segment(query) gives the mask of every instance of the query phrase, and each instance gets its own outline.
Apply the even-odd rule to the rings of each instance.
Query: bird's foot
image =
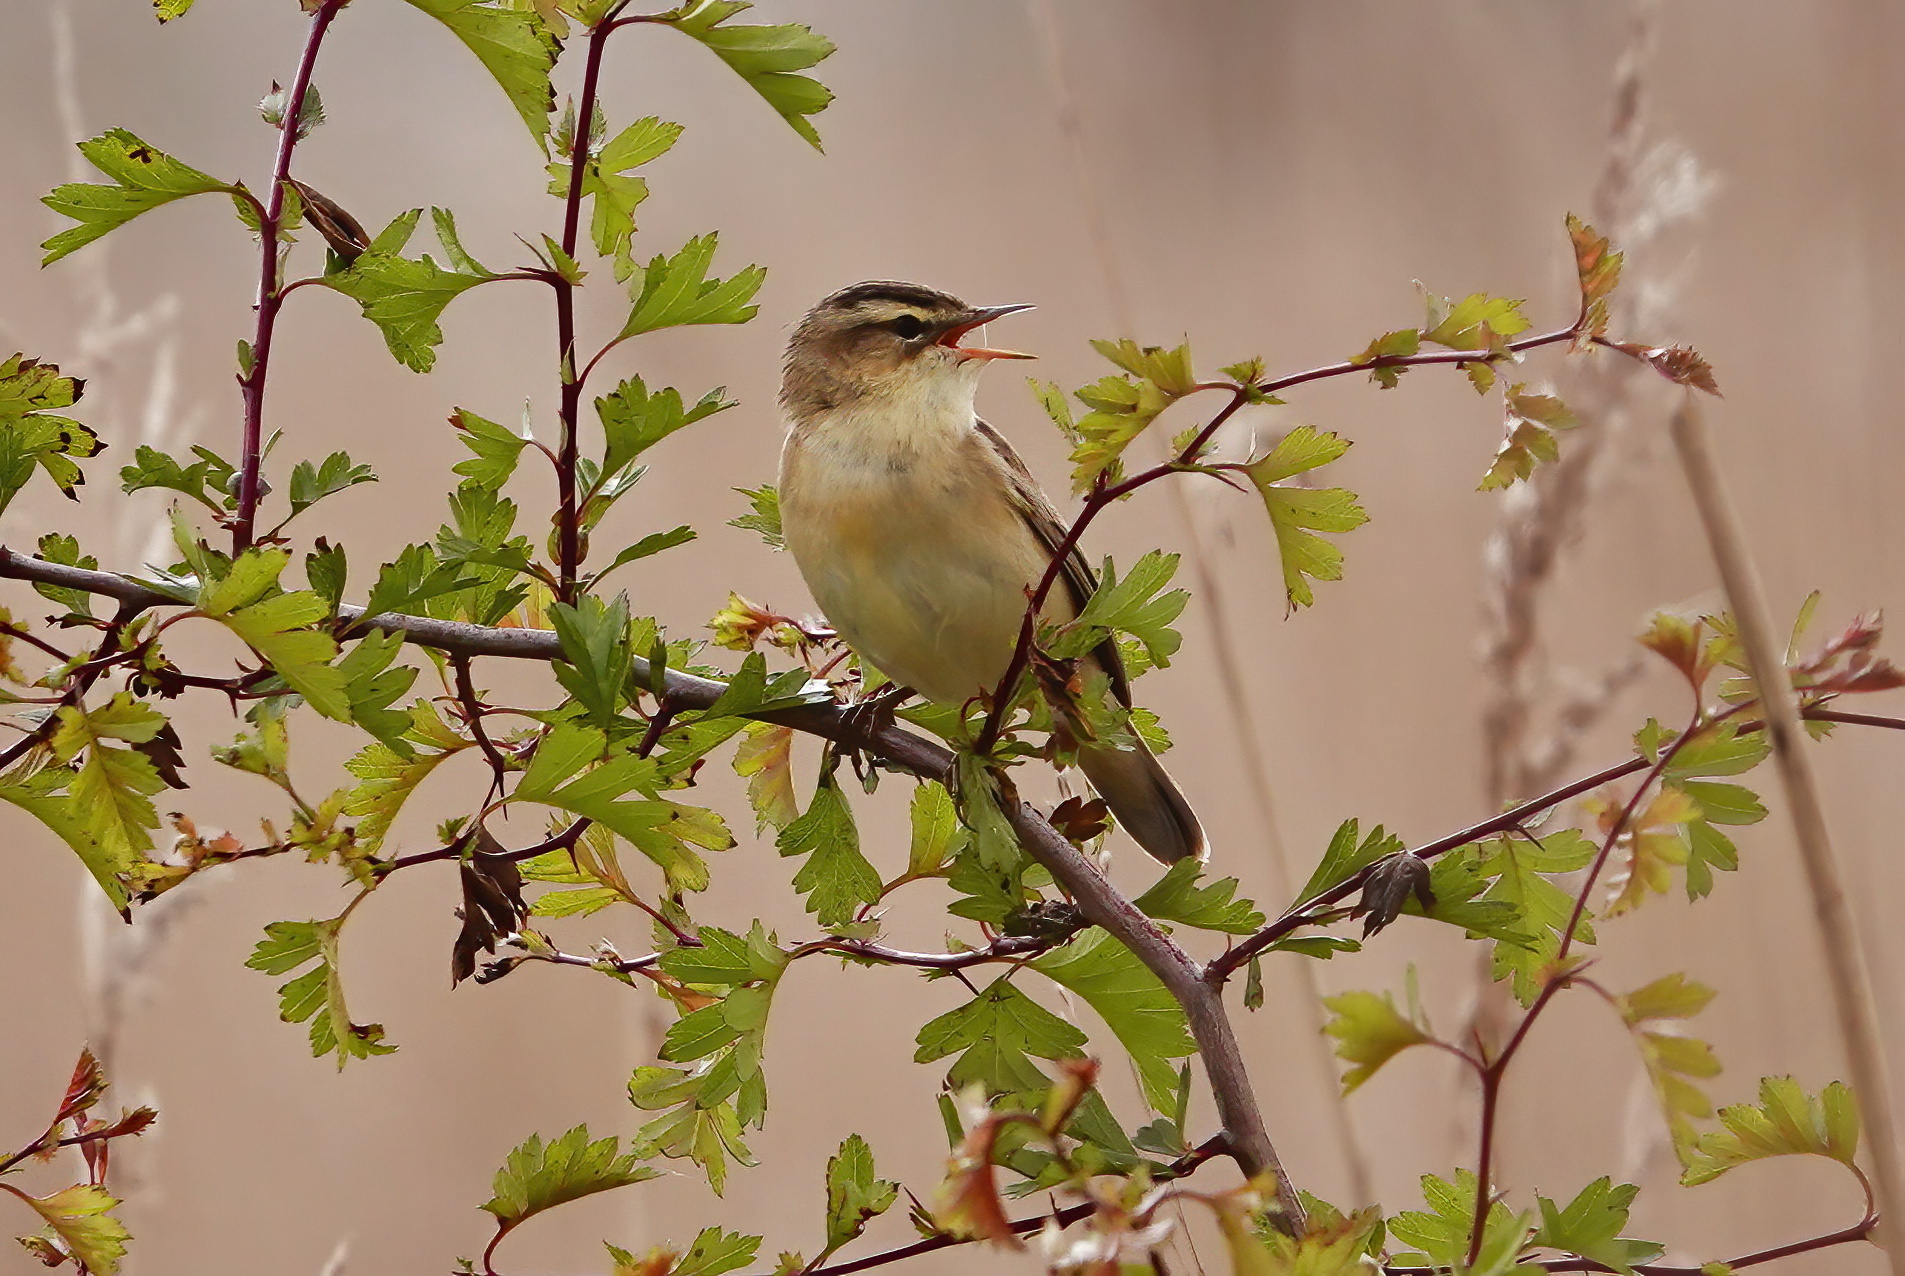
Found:
[[[894,725],[896,709],[917,694],[909,687],[889,685],[873,693],[863,696],[842,708],[841,715],[848,743],[870,742],[874,736]]]

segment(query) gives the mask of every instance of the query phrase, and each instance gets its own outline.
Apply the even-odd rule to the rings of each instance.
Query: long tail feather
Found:
[[[1080,751],[1078,763],[1119,822],[1151,856],[1169,865],[1187,857],[1204,857],[1206,846],[1200,822],[1184,796],[1156,757],[1141,744],[1136,749],[1088,748]]]

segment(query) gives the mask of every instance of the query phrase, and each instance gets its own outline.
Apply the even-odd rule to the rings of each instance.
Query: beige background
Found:
[[[724,267],[770,266],[757,323],[644,338],[609,366],[692,391],[726,383],[744,405],[670,443],[601,543],[692,520],[702,540],[624,575],[624,585],[677,632],[693,632],[732,589],[794,609],[806,604],[790,563],[722,524],[774,469],[776,361],[786,326],[823,292],[863,277],[919,278],[982,302],[1036,301],[1010,337],[1067,386],[1100,373],[1084,342],[1129,322],[1144,341],[1191,340],[1207,368],[1258,353],[1283,370],[1336,360],[1419,313],[1410,283],[1527,297],[1537,323],[1563,323],[1573,307],[1562,215],[1588,206],[1605,157],[1610,78],[1629,29],[1625,5],[1584,3],[1234,3],[771,0],[764,18],[808,21],[842,46],[822,72],[840,99],[819,121],[829,154],[812,154],[701,50],[661,32],[618,37],[605,90],[611,122],[656,112],[689,126],[681,146],[653,168],[642,251],[718,226]],[[0,1143],[31,1136],[86,1036],[108,1037],[121,1097],[155,1099],[162,1124],[120,1162],[137,1272],[429,1273],[483,1246],[488,1176],[529,1131],[634,1129],[621,1087],[667,1020],[655,1000],[584,972],[530,968],[491,988],[447,988],[454,874],[431,868],[397,877],[352,922],[345,953],[353,1007],[403,1048],[338,1075],[275,1017],[275,982],[241,968],[264,923],[336,910],[336,873],[280,861],[221,872],[129,931],[102,918],[74,862],[48,834],[12,819],[0,937]],[[1714,187],[1703,216],[1634,257],[1634,281],[1662,294],[1655,339],[1689,339],[1712,359],[1728,397],[1713,417],[1778,605],[1824,588],[1823,620],[1902,601],[1892,310],[1905,278],[1897,236],[1905,24],[1890,5],[1682,2],[1661,10],[1649,128],[1685,148]],[[1209,548],[1241,674],[1229,685],[1214,663],[1211,612],[1193,608],[1182,660],[1145,685],[1180,744],[1172,760],[1213,832],[1216,864],[1274,903],[1279,843],[1301,873],[1349,815],[1420,842],[1486,814],[1476,661],[1482,546],[1503,502],[1470,489],[1497,440],[1496,415],[1454,376],[1420,371],[1387,395],[1348,381],[1308,390],[1252,429],[1313,420],[1359,441],[1331,477],[1361,493],[1374,521],[1345,540],[1349,578],[1286,620],[1260,510],[1223,488],[1144,497],[1107,517],[1091,547],[1121,556],[1190,543],[1182,507]],[[121,124],[204,170],[260,182],[273,141],[251,104],[292,69],[303,23],[290,1],[202,0],[190,19],[159,31],[136,0],[8,0],[0,19],[6,182],[0,196],[0,341],[94,378],[85,407],[113,443],[80,507],[35,490],[0,521],[15,548],[49,526],[77,532],[109,565],[141,561],[164,512],[158,494],[117,497],[112,476],[139,437],[233,448],[238,416],[229,351],[248,330],[254,250],[213,201],[166,209],[44,274],[33,245],[54,228],[36,196],[70,176],[68,140]],[[884,1169],[924,1192],[944,1152],[931,1097],[940,1072],[909,1063],[917,1025],[959,1002],[956,985],[803,962],[782,989],[770,1038],[771,1122],[722,1204],[686,1176],[618,1192],[533,1224],[501,1251],[510,1274],[600,1270],[599,1237],[638,1249],[719,1220],[813,1252],[824,1157],[849,1130],[868,1134]],[[457,448],[443,419],[454,405],[551,433],[551,322],[538,290],[495,287],[457,304],[435,374],[403,371],[344,299],[311,289],[288,307],[270,393],[279,464],[346,446],[384,479],[327,503],[301,529],[348,540],[357,570],[434,531]],[[374,225],[418,203],[457,209],[471,250],[498,266],[558,219],[521,126],[468,54],[407,5],[361,0],[338,22],[318,75],[331,120],[300,152],[299,173]],[[1569,1195],[1602,1171],[1648,1183],[1634,1229],[1696,1263],[1851,1222],[1856,1193],[1824,1162],[1757,1165],[1697,1191],[1674,1188],[1624,1034],[1585,996],[1543,1021],[1507,1094],[1504,1165],[1515,1191]],[[1723,990],[1698,1027],[1729,1065],[1713,1093],[1739,1101],[1766,1072],[1823,1085],[1840,1067],[1787,831],[1779,814],[1741,838],[1745,864],[1701,909],[1670,899],[1604,931],[1606,981],[1625,988],[1677,969]],[[1712,576],[1659,432],[1661,398],[1650,386],[1542,618],[1555,661],[1594,672],[1619,662],[1649,608],[1712,603]],[[1889,1026],[1905,1023],[1891,915],[1901,895],[1899,740],[1845,735],[1819,754]],[[1272,1127],[1299,1184],[1344,1200],[1352,1180],[1293,958],[1271,966],[1271,1004],[1241,1024]],[[1350,1104],[1359,1152],[1388,1208],[1416,1205],[1415,1176],[1471,1161],[1472,1099],[1443,1057],[1403,1057]],[[1439,1025],[1458,1026],[1476,986],[1459,939],[1416,922],[1315,973],[1325,987],[1399,988],[1412,962]],[[743,838],[698,915],[807,933],[772,846]],[[251,834],[270,794],[205,760],[233,726],[217,705],[188,705],[195,818]],[[1579,771],[1613,760],[1642,716],[1682,712],[1675,688],[1650,671],[1579,746]],[[1013,378],[995,374],[982,403],[1060,491],[1062,452]],[[345,735],[305,721],[295,765],[311,791],[336,784]],[[860,809],[874,861],[898,863],[903,793],[892,784]],[[1244,702],[1266,753],[1276,827],[1262,824],[1231,702]],[[559,929],[576,950],[604,932],[635,951],[642,929],[611,917]],[[922,948],[939,943],[930,912],[896,909],[891,933]],[[1872,1256],[1844,1251],[1788,1270],[1869,1272]],[[919,1270],[1031,1264],[967,1252]],[[545,687],[517,670],[487,681],[526,699]],[[1038,22],[1049,11],[1063,49],[1064,90]],[[431,815],[456,810],[453,777],[427,791]],[[739,812],[733,780],[715,766],[709,797]],[[587,312],[596,332],[615,322],[612,287]],[[408,818],[405,845],[427,846],[429,821]],[[906,1239],[897,1215],[875,1226],[875,1242]],[[30,1270],[24,1253],[0,1249],[0,1273]]]

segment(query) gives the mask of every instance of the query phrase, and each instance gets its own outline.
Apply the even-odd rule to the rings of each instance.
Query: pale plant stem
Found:
[[[1269,766],[1248,699],[1249,679],[1231,627],[1223,584],[1185,488],[1188,476],[1163,484],[1183,537],[1183,556],[1196,586],[1192,595],[1203,614],[1229,725],[1255,817],[1254,828],[1263,839],[1272,898],[1287,898],[1294,875],[1280,829]],[[1030,15],[1040,37],[1085,221],[1114,322],[1121,333],[1136,333],[1135,316],[1091,167],[1052,0],[1028,0]],[[1296,963],[1304,1036],[1312,1045],[1313,1060],[1328,1089],[1327,1107],[1347,1174],[1350,1197],[1358,1205],[1375,1201],[1373,1174],[1336,1081],[1335,1057],[1323,1032],[1322,990],[1314,963]],[[1166,460],[1167,453],[1154,446],[1155,460]]]
[[[1712,552],[1758,692],[1777,770],[1786,796],[1829,974],[1827,981],[1862,1114],[1880,1220],[1876,1238],[1894,1276],[1905,1276],[1905,1249],[1898,1244],[1905,1203],[1888,1076],[1866,960],[1847,899],[1844,873],[1831,842],[1795,693],[1787,672],[1780,640],[1737,509],[1719,471],[1702,414],[1689,393],[1671,420],[1671,434]]]

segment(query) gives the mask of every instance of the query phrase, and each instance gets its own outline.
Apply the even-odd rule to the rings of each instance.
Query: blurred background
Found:
[[[618,36],[605,86],[610,122],[659,113],[688,131],[650,174],[638,254],[720,229],[719,271],[769,266],[757,322],[644,337],[604,365],[694,394],[724,383],[743,405],[667,442],[597,547],[691,521],[702,538],[622,574],[638,608],[689,635],[735,591],[790,611],[809,607],[791,561],[724,524],[776,467],[778,354],[789,325],[821,295],[860,278],[913,278],[979,302],[1036,302],[1001,341],[1042,355],[1033,372],[1071,387],[1102,374],[1088,337],[1191,343],[1205,369],[1260,354],[1279,372],[1335,361],[1420,316],[1417,290],[1522,296],[1537,327],[1565,325],[1576,303],[1563,215],[1586,214],[1630,250],[1616,333],[1700,348],[1727,394],[1710,415],[1778,609],[1822,588],[1819,636],[1905,591],[1890,331],[1905,264],[1895,223],[1905,177],[1905,12],[1865,0],[1543,4],[1102,0],[764,0],[751,19],[808,22],[840,45],[818,74],[837,94],[814,154],[700,46],[663,31]],[[1261,507],[1215,484],[1150,491],[1104,518],[1087,548],[1128,561],[1155,545],[1187,554],[1184,652],[1141,688],[1178,742],[1169,760],[1211,829],[1215,865],[1273,912],[1349,816],[1418,844],[1620,756],[1645,716],[1682,714],[1684,693],[1632,644],[1651,609],[1717,607],[1712,571],[1664,435],[1666,384],[1542,351],[1517,376],[1558,390],[1589,417],[1557,478],[1510,496],[1473,490],[1499,439],[1499,410],[1449,370],[1417,370],[1392,392],[1347,379],[1309,388],[1224,436],[1233,453],[1305,421],[1357,440],[1326,478],[1358,491],[1373,521],[1345,538],[1346,578],[1288,617]],[[114,1157],[136,1272],[424,1274],[483,1248],[490,1175],[530,1131],[634,1131],[622,1087],[671,1019],[659,1000],[583,971],[532,966],[491,987],[448,986],[456,881],[447,865],[398,875],[356,914],[343,951],[354,1016],[383,1023],[401,1052],[337,1072],[275,1015],[278,983],[241,966],[268,921],[332,915],[345,899],[334,870],[275,860],[215,871],[123,927],[51,834],[8,815],[8,890],[0,908],[0,1145],[40,1129],[84,1040],[107,1052],[118,1100],[159,1105],[158,1128]],[[161,494],[118,495],[114,475],[138,441],[236,451],[232,344],[249,333],[256,250],[221,203],[170,206],[42,273],[35,245],[56,228],[37,196],[84,173],[69,142],[120,125],[208,173],[263,185],[274,139],[253,104],[293,69],[305,22],[291,1],[210,0],[162,30],[134,0],[9,0],[0,60],[7,179],[0,191],[0,341],[90,378],[82,415],[111,441],[79,506],[35,486],[0,521],[8,546],[67,530],[110,567],[168,560]],[[602,1196],[530,1224],[501,1251],[510,1274],[603,1271],[602,1238],[637,1251],[718,1221],[811,1254],[819,1245],[824,1160],[851,1130],[870,1137],[882,1171],[924,1194],[944,1165],[935,1066],[911,1063],[917,1026],[964,1000],[957,984],[803,961],[781,988],[769,1037],[770,1122],[721,1202],[691,1172]],[[344,447],[383,479],[326,502],[299,527],[346,542],[358,570],[434,533],[460,449],[444,419],[457,405],[553,437],[553,326],[541,291],[491,287],[451,306],[436,372],[410,374],[342,296],[306,289],[281,322],[267,424],[285,434],[272,470]],[[376,227],[417,204],[454,208],[472,253],[499,268],[559,221],[535,146],[477,62],[429,18],[395,0],[358,0],[336,24],[317,74],[329,120],[299,151],[298,174]],[[1358,957],[1270,962],[1265,1008],[1237,1015],[1274,1136],[1297,1183],[1339,1203],[1418,1206],[1417,1176],[1473,1162],[1474,1094],[1446,1056],[1406,1054],[1342,1106],[1313,1000],[1316,989],[1402,989],[1410,965],[1443,1032],[1502,1014],[1472,950],[1446,928],[1405,920]],[[1541,1023],[1506,1092],[1502,1176],[1519,1200],[1570,1195],[1602,1172],[1647,1185],[1630,1229],[1695,1264],[1852,1223],[1860,1202],[1839,1167],[1796,1158],[1683,1190],[1631,1043],[1598,1000],[1568,997]],[[1693,1028],[1725,1061],[1715,1100],[1749,1100],[1761,1075],[1794,1073],[1812,1090],[1844,1074],[1784,810],[1741,834],[1742,866],[1698,909],[1670,896],[1602,929],[1604,983],[1626,989],[1678,970],[1722,992]],[[1817,754],[1888,1026],[1905,1024],[1890,910],[1901,899],[1899,739],[1844,731]],[[740,833],[697,917],[809,933],[771,842],[750,838],[738,784],[720,763],[704,788]],[[237,725],[215,704],[180,706],[194,788],[169,799],[248,840],[277,808],[268,787],[208,761]],[[1062,446],[1010,369],[998,370],[980,401],[1055,494],[1066,490]],[[306,713],[293,740],[300,785],[327,793],[352,740]],[[869,856],[889,872],[904,858],[904,785],[858,804]],[[476,772],[435,779],[397,829],[418,850]],[[551,927],[568,948],[646,943],[638,920],[610,914]],[[939,947],[933,901],[889,915],[894,942]],[[1035,1269],[1032,1258],[954,1250],[911,1270]],[[547,696],[536,670],[478,670],[500,696]],[[1845,1247],[1784,1270],[1871,1273],[1874,1255]],[[613,286],[583,290],[592,332],[619,323]],[[515,489],[535,538],[552,497],[527,478]],[[850,1254],[910,1239],[901,1209]],[[1136,890],[1153,872],[1127,845],[1115,873]],[[210,640],[193,652],[213,672],[236,653]],[[16,614],[39,614],[24,586],[5,592]],[[0,1273],[32,1269],[8,1246]]]

